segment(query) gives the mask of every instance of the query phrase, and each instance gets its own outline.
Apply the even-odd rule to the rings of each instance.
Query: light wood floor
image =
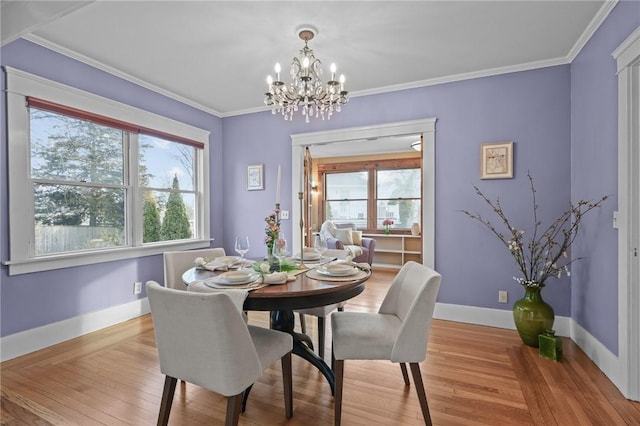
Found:
[[[439,425],[640,425],[640,403],[627,401],[575,344],[565,338],[563,362],[555,362],[540,358],[535,349],[522,345],[515,331],[436,320],[432,328],[427,358],[421,365],[433,422]],[[151,318],[147,315],[1,364],[1,425],[143,425],[156,423],[164,379],[159,370]],[[424,425],[414,390],[404,386],[399,366],[388,362],[368,361],[346,361],[342,425]],[[253,388],[246,413],[240,419],[240,425],[333,425],[333,402],[328,385],[321,374],[294,355],[294,417],[288,422],[285,418],[279,362],[272,366]],[[223,424],[226,401],[220,396],[190,384],[181,383],[177,388],[170,420],[173,425]],[[348,303],[346,310],[375,312],[394,274],[377,271],[368,282],[366,291]],[[255,324],[267,325],[267,314],[251,312],[250,321]],[[315,339],[315,320],[307,318]]]

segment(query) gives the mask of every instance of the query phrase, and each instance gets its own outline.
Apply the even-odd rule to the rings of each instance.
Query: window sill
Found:
[[[9,265],[9,275],[16,275],[65,268],[82,266],[94,264],[161,254],[166,251],[185,250],[209,247],[212,239],[195,240],[140,247],[132,247],[80,253],[66,254],[35,258],[33,259],[4,261],[3,265]]]

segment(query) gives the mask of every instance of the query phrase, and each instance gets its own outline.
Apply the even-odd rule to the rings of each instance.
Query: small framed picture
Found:
[[[255,164],[247,166],[247,190],[264,190],[264,164]]]
[[[480,179],[488,179],[513,178],[513,142],[498,142],[496,143],[485,143],[481,144],[481,156],[480,154],[481,163],[480,167],[481,173]]]

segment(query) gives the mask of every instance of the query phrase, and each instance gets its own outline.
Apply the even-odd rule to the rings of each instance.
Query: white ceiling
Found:
[[[275,62],[280,62],[285,69],[303,45],[294,30],[302,24],[311,24],[320,30],[309,45],[326,66],[334,61],[347,79],[346,88],[355,96],[566,63],[572,60],[616,2],[584,1],[310,1],[285,2],[263,1],[58,1],[8,1],[2,0],[2,43],[6,44],[20,36],[222,117],[262,110],[266,75],[272,72]]]

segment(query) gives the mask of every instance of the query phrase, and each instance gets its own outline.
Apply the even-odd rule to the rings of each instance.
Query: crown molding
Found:
[[[168,90],[152,84],[122,71],[69,49],[35,35],[31,34],[21,38],[39,45],[60,54],[115,76],[172,99],[220,118],[222,114],[218,111]]]
[[[573,61],[608,16],[609,14],[617,4],[619,0],[606,0],[600,9],[588,25],[585,30],[574,45],[567,56],[567,59],[569,63]]]

